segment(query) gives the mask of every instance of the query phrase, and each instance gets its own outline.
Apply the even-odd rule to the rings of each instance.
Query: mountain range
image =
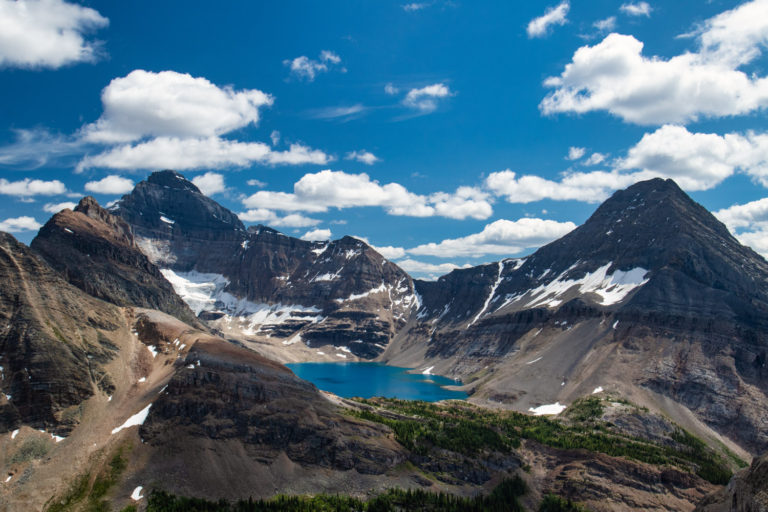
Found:
[[[530,255],[453,271],[433,282],[414,279],[359,238],[309,243],[261,225],[246,228],[236,215],[209,198],[177,172],[155,172],[108,210],[89,197],[51,217],[28,248],[5,233],[0,240],[3,287],[0,291],[0,434],[8,480],[0,491],[0,510],[68,503],[80,477],[90,490],[114,460],[125,461],[106,498],[122,507],[139,486],[162,482],[164,489],[181,495],[233,499],[284,493],[326,492],[360,494],[399,485],[470,494],[528,466],[532,497],[555,491],[602,511],[609,496],[624,509],[691,510],[700,502],[711,508],[730,499],[703,470],[689,476],[600,449],[573,451],[540,438],[529,440],[510,454],[433,450],[428,458],[402,441],[394,421],[405,421],[402,411],[389,410],[378,423],[367,406],[328,395],[294,376],[282,363],[302,361],[377,361],[459,379],[471,403],[485,411],[561,411],[569,428],[583,428],[572,412],[591,399],[602,403],[600,420],[611,435],[684,451],[695,445],[679,432],[699,439],[735,470],[739,460],[750,461],[768,452],[768,262],[738,242],[721,222],[669,180],[653,179],[614,193],[583,225]],[[737,475],[732,486],[743,496],[755,478]]]

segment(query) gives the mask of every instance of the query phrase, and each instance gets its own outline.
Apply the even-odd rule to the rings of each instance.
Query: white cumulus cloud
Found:
[[[259,191],[244,199],[242,204],[251,209],[261,208],[286,211],[324,212],[332,207],[341,209],[355,207],[382,207],[391,215],[422,217],[428,217],[436,215],[459,219],[470,217],[480,219],[488,218],[493,212],[487,193],[473,187],[461,187],[453,194],[437,193],[427,196],[412,193],[398,183],[381,184],[364,173],[352,174],[341,171],[324,170],[317,173],[305,174],[294,186],[293,193],[274,191]]]
[[[140,169],[152,170],[166,168],[181,170],[204,169],[219,169],[229,167],[244,167],[256,163],[270,165],[326,164],[332,159],[321,150],[317,150],[298,144],[292,144],[287,151],[274,151],[269,144],[258,142],[239,142],[216,137],[183,139],[170,137],[160,137],[133,145],[129,144],[116,146],[99,154],[83,158],[78,167],[78,171],[94,167],[131,170]]]
[[[626,157],[618,161],[616,167],[621,170],[636,169],[643,171],[646,177],[661,177],[674,178],[685,190],[704,190],[712,188],[739,170],[749,175],[764,186],[768,186],[768,134],[749,132],[742,134],[733,132],[723,135],[711,133],[692,133],[682,126],[666,125],[651,133],[645,134],[639,142],[629,150]]]
[[[330,240],[331,236],[331,231],[328,229],[315,229],[305,233],[301,238],[304,240],[313,241],[323,241]]]
[[[548,33],[550,27],[557,25],[564,25],[567,21],[567,15],[571,6],[567,0],[554,7],[548,8],[543,15],[530,21],[527,27],[527,33],[529,38],[542,37]]]
[[[43,68],[58,68],[62,66],[79,62],[94,62],[100,54],[100,42],[86,40],[85,34],[108,25],[108,20],[95,10],[60,0],[0,0],[0,67]]]
[[[253,222],[276,227],[307,227],[314,226],[320,223],[320,220],[307,217],[300,214],[290,214],[282,217],[278,215],[273,211],[265,208],[257,208],[238,214],[238,217],[245,222]]]
[[[0,177],[0,194],[22,197],[29,197],[39,195],[56,195],[63,194],[67,192],[66,186],[61,181],[57,180],[46,181],[38,179],[25,178],[19,181],[12,182]]]
[[[225,191],[226,187],[223,174],[211,172],[207,172],[204,174],[196,176],[191,180],[193,184],[197,186],[205,196],[211,196]]]
[[[727,208],[714,212],[714,215],[734,232],[741,228],[752,228],[757,225],[764,224],[768,225],[768,198],[764,198],[744,204],[737,204]]]
[[[248,125],[258,123],[260,108],[271,105],[273,100],[270,95],[255,89],[236,91],[230,87],[219,87],[205,78],[172,71],[153,72],[142,70],[135,70],[124,77],[114,79],[104,89],[101,96],[104,112],[96,122],[83,128],[83,137],[90,142],[113,143],[136,141],[144,137],[206,137],[217,136]]]
[[[636,177],[622,174],[616,171],[607,172],[603,171],[597,171],[586,173],[576,172],[566,173],[559,181],[547,179],[534,175],[526,175],[518,176],[514,171],[506,170],[491,173],[486,179],[485,187],[497,196],[503,196],[510,203],[527,203],[539,201],[543,199],[562,200],[574,200],[594,203],[599,202],[607,198],[613,190],[625,187],[637,181]]]
[[[743,244],[751,247],[764,257],[768,258],[768,198],[764,198],[744,204],[736,204],[730,207],[714,212],[715,216],[727,226],[738,240]]]
[[[611,170],[586,172],[564,172],[559,179],[548,179],[533,175],[519,175],[510,169],[490,173],[484,183],[486,190],[513,203],[528,203],[544,199],[598,202],[608,197],[612,191],[626,187],[636,182],[657,177],[674,179],[684,190],[695,191],[711,189],[736,173],[743,173],[762,185],[768,187],[768,133],[747,132],[743,133],[736,132],[724,134],[691,132],[682,125],[664,125],[653,132],[647,133],[625,155],[610,162]],[[594,165],[606,162],[607,154],[593,153],[583,164]]]
[[[32,217],[28,216],[20,216],[22,217],[10,218],[0,221],[0,231],[15,233],[27,231],[35,231],[39,229],[43,226]]]
[[[563,236],[576,227],[575,223],[533,218],[523,218],[516,221],[501,219],[486,225],[481,232],[455,239],[447,239],[437,243],[424,244],[407,250],[408,254],[433,256],[442,258],[463,257],[479,257],[487,255],[511,255],[519,252],[527,248],[537,247]]]
[[[65,209],[69,209],[72,210],[76,207],[76,203],[72,202],[63,202],[59,203],[46,203],[43,207],[43,211],[54,214],[59,212]]]
[[[571,61],[560,75],[546,79],[544,84],[554,90],[540,102],[540,110],[545,114],[569,112],[578,113],[603,110],[632,123],[648,125],[694,121],[703,118],[746,114],[768,106],[768,78],[738,69],[755,60],[768,42],[768,0],[753,0],[706,21],[696,33],[699,47],[697,52],[687,52],[667,59],[643,54],[643,43],[632,36],[611,33],[595,46],[583,46],[575,52]]]
[[[398,266],[413,276],[419,278],[427,280],[435,280],[439,277],[448,273],[457,268],[467,268],[471,266],[467,264],[460,266],[453,263],[445,263],[435,264],[409,258],[395,262]]]
[[[115,175],[111,175],[97,181],[92,181],[85,184],[85,190],[93,193],[113,195],[118,194],[125,194],[130,192],[133,190],[134,184],[130,179]]]

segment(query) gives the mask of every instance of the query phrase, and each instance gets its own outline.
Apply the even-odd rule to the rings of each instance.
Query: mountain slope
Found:
[[[195,316],[188,307],[176,294],[171,285],[141,251],[136,244],[129,224],[100,207],[94,198],[87,197],[82,199],[73,211],[65,210],[54,215],[41,229],[31,244],[31,248],[46,259],[51,266],[62,273],[69,282],[91,295],[121,306],[137,306],[162,310],[189,323],[196,323]]]
[[[699,512],[762,512],[768,509],[768,454],[763,454],[762,456],[754,459],[750,467],[736,474],[726,488],[721,489],[704,499],[695,510]]]
[[[380,354],[418,305],[411,277],[360,240],[350,237],[330,242],[309,242],[290,237],[264,226],[255,226],[246,230],[235,215],[204,195],[191,183],[174,171],[154,173],[118,202],[112,212],[131,224],[138,244],[193,309],[226,336],[248,342],[251,346],[283,361],[356,357],[370,359]]]
[[[6,233],[0,232],[0,279],[4,285],[0,289],[0,384],[2,391],[0,398],[0,432],[8,432],[25,424],[61,435],[67,435],[81,420],[81,403],[100,392],[111,393],[116,385],[104,367],[115,357],[124,319],[118,308],[89,296],[70,285],[25,246]]]
[[[684,193],[670,180],[654,179],[615,193],[579,228],[525,258],[454,271],[434,283],[416,282],[416,290],[424,299],[417,318],[382,357],[394,364],[421,364],[466,380],[476,392],[475,397],[524,409],[558,401],[565,403],[608,383],[641,402],[673,410],[680,403],[713,429],[734,439],[754,454],[768,447],[765,425],[768,372],[765,361],[768,347],[768,262],[738,242],[718,220]],[[685,410],[672,412],[679,418]]]

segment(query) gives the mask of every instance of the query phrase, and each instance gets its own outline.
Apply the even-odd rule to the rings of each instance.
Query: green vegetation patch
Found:
[[[50,500],[45,512],[67,512],[77,510],[88,512],[109,512],[112,508],[104,498],[112,487],[117,483],[127,464],[127,453],[130,448],[126,445],[121,445],[115,452],[104,467],[94,477],[90,472],[79,476],[64,496]]]
[[[669,446],[626,435],[594,420],[603,414],[599,397],[592,397],[576,402],[570,425],[559,420],[507,411],[490,410],[455,400],[441,405],[432,403],[379,398],[358,400],[371,408],[349,413],[361,418],[388,425],[393,431],[398,442],[408,449],[418,454],[428,453],[430,447],[443,448],[470,456],[483,451],[508,451],[520,445],[520,439],[529,439],[557,449],[583,449],[661,466],[673,466],[697,475],[714,484],[725,485],[732,475],[728,464],[702,441],[680,428],[672,437],[679,446]]]
[[[586,397],[578,400],[568,407],[565,412],[567,417],[574,421],[584,423],[599,420],[602,416],[604,411],[604,407],[602,399],[598,397]]]
[[[412,490],[392,489],[367,501],[345,496],[319,494],[315,496],[279,496],[266,500],[243,500],[233,503],[222,500],[214,502],[196,498],[178,497],[159,490],[153,490],[148,499],[147,512],[293,512],[308,512],[312,511],[333,512],[381,512],[422,511],[445,512],[500,512],[504,511],[515,512],[524,510],[517,499],[527,491],[525,483],[520,477],[502,481],[489,495],[468,498],[442,493],[434,493],[418,489]]]

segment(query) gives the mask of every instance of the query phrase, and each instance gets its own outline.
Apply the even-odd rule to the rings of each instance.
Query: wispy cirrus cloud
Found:
[[[531,20],[527,26],[526,30],[529,38],[538,38],[546,36],[549,32],[550,28],[557,25],[564,25],[567,21],[567,15],[570,9],[569,1],[565,0],[556,6],[547,9],[544,14]]]
[[[344,158],[347,160],[351,160],[366,164],[367,165],[372,165],[375,163],[380,161],[380,158],[379,158],[371,152],[363,149],[364,150],[358,150],[347,153]]]
[[[317,60],[311,59],[306,56],[301,56],[283,61],[284,65],[289,68],[291,76],[309,82],[315,81],[316,75],[327,72],[341,63],[341,58],[334,52],[327,50],[322,50]],[[342,72],[345,69],[341,68]]]
[[[646,1],[634,2],[636,3],[631,2],[622,4],[620,7],[620,11],[630,16],[644,16],[649,17],[652,10],[652,8]]]
[[[416,110],[422,113],[431,113],[437,109],[440,101],[455,94],[445,83],[436,83],[423,87],[410,89],[402,101],[403,105]]]

